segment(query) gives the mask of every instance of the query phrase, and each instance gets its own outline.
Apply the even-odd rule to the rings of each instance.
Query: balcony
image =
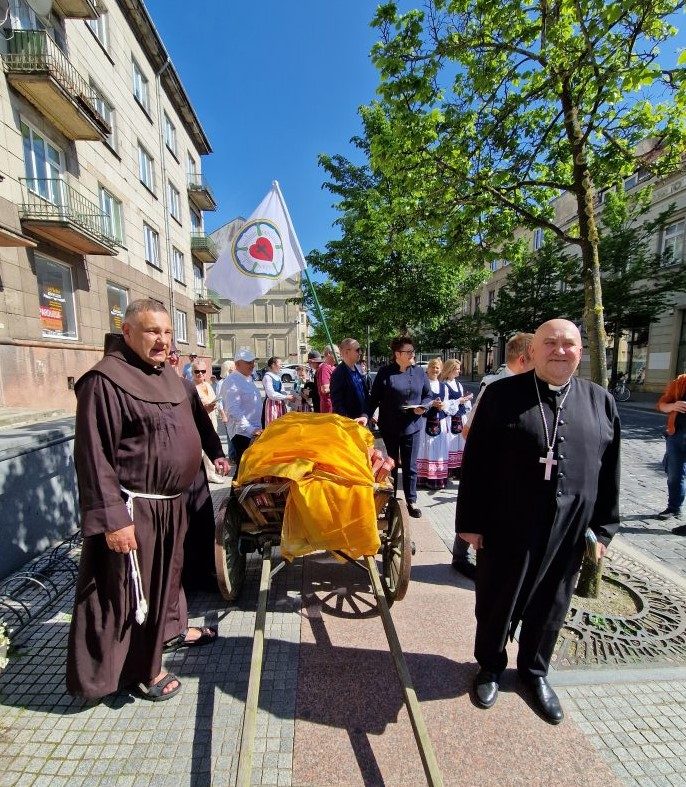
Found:
[[[23,194],[23,203],[19,207],[20,220],[24,229],[56,246],[77,253],[116,256],[118,243],[107,227],[108,218],[97,205],[82,195],[72,186],[62,179],[39,179],[25,178],[20,180]]]
[[[4,67],[9,84],[24,96],[70,140],[104,141],[111,132],[110,126],[97,110],[95,93],[74,67],[52,38],[43,30],[12,30],[12,37],[7,43],[7,53],[2,55]]]
[[[196,288],[195,295],[194,307],[197,312],[207,315],[213,314],[217,314],[222,310],[217,295],[204,288]]]
[[[191,235],[191,255],[200,262],[207,264],[216,262],[218,256],[218,252],[215,244],[213,240],[203,232],[193,232]]]
[[[199,173],[190,173],[188,179],[188,195],[190,200],[199,210],[208,211],[215,211],[217,208],[217,204],[213,194],[203,175]]]
[[[53,0],[54,5],[64,18],[91,19],[96,19],[100,14],[99,3],[95,0]]]

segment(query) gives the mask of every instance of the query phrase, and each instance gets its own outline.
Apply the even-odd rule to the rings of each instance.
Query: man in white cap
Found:
[[[252,439],[262,431],[261,422],[262,399],[261,394],[252,377],[255,364],[255,355],[248,348],[242,348],[234,355],[235,369],[226,379],[221,389],[221,394],[224,411],[228,417],[228,428],[235,454],[236,468],[234,477],[238,476],[240,462],[242,455],[249,445]]]

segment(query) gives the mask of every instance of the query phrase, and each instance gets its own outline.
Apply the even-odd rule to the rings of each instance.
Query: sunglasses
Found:
[[[194,370],[194,374],[205,374],[207,370],[203,370],[197,369],[199,370]]]

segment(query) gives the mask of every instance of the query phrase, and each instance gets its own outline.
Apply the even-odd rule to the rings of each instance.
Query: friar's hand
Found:
[[[482,548],[483,544],[483,537],[481,534],[469,533],[464,533],[460,532],[458,534],[460,538],[467,542],[476,550]]]
[[[126,554],[133,550],[137,550],[137,542],[135,536],[135,527],[133,524],[114,531],[105,533],[106,542],[108,547],[115,552]]]
[[[596,546],[596,561],[600,561],[605,556],[607,552],[607,547],[603,544],[597,541]]]
[[[216,472],[220,475],[227,475],[229,471],[231,464],[229,460],[223,457],[214,460],[214,465]]]
[[[361,416],[355,419],[354,419],[357,423],[364,427],[367,425],[368,420],[367,416]]]

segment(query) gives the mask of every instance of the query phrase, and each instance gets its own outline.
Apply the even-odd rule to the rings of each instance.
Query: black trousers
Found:
[[[408,503],[415,503],[417,499],[417,472],[416,465],[419,446],[420,432],[418,431],[409,435],[399,435],[382,432],[382,437],[389,457],[395,461],[396,465],[393,471],[394,480],[397,484],[398,456],[402,464],[402,481],[405,498]]]
[[[247,436],[237,434],[230,440],[234,450],[236,466],[235,467],[234,478],[237,478],[241,459],[243,454],[250,444],[251,440]]]

